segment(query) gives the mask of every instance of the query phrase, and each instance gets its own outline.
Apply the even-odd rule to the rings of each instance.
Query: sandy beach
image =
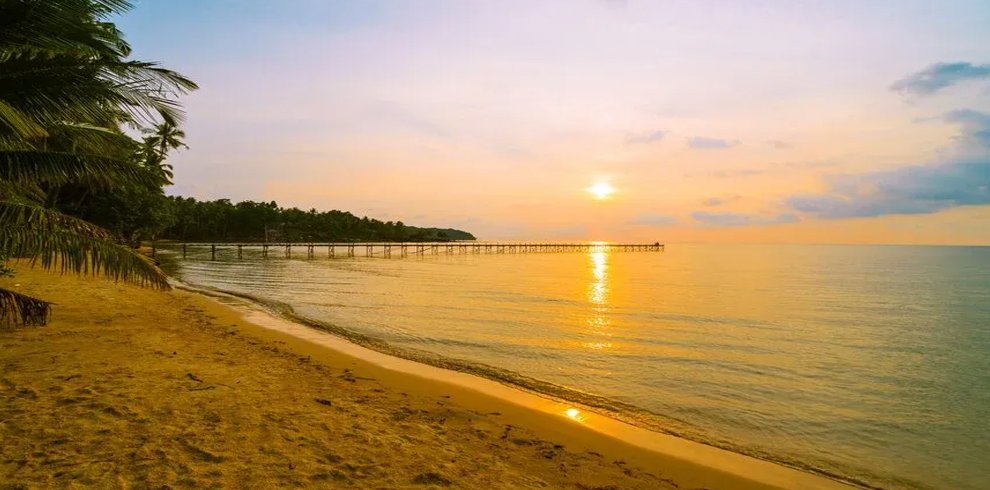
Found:
[[[735,460],[733,472],[713,468],[712,458],[698,461],[646,449],[588,429],[565,417],[542,412],[462,386],[389,369],[360,358],[248,322],[242,314],[210,298],[185,291],[160,292],[95,279],[64,276],[20,268],[16,277],[1,280],[3,285],[56,302],[50,326],[0,330],[0,488],[218,488],[332,488],[348,486],[367,488],[705,488],[842,487],[837,483],[752,459],[752,474],[746,476],[745,459]]]

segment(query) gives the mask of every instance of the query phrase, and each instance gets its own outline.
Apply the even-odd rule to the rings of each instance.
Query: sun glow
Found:
[[[606,199],[612,195],[616,190],[607,182],[602,181],[594,184],[585,190],[592,195],[595,199],[602,200]]]

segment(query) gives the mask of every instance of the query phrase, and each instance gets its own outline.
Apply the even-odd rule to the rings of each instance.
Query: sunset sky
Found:
[[[284,206],[342,210],[408,224],[464,228],[484,239],[590,239],[677,242],[704,241],[866,243],[990,243],[990,1],[925,1],[775,2],[592,0],[550,1],[335,1],[145,0],[118,21],[140,58],[159,61],[197,80],[202,89],[186,99],[188,150],[173,156],[177,183],[169,192],[198,198],[277,201]],[[585,189],[607,182],[616,192],[599,200]]]

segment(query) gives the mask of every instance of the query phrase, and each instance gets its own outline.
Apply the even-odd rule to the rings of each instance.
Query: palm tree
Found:
[[[175,97],[197,88],[191,80],[149,62],[129,60],[130,48],[114,25],[105,19],[130,9],[128,0],[5,0],[0,3],[0,256],[28,258],[30,264],[82,274],[89,273],[160,288],[169,288],[165,276],[152,261],[119,242],[112,234],[87,222],[60,213],[50,207],[50,192],[65,184],[76,183],[106,190],[147,183],[150,174],[133,160],[140,145],[121,130],[121,125],[142,126],[164,121],[175,124],[183,115]],[[0,321],[39,324],[46,323],[51,306],[45,301],[0,288]]]
[[[185,133],[172,121],[167,119],[151,128],[143,131],[144,137],[141,149],[141,155],[146,165],[160,177],[165,185],[170,185],[173,174],[173,167],[169,164],[165,163],[168,153],[172,150],[189,147],[184,143]]]

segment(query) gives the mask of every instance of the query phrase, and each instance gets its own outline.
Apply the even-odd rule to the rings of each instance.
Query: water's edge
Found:
[[[265,298],[210,286],[185,283],[173,274],[170,281],[175,288],[213,298],[234,297],[247,302],[279,318],[333,335],[346,341],[379,353],[450,371],[472,375],[491,380],[506,386],[561,403],[575,404],[593,413],[637,427],[738,454],[747,456],[863,489],[884,490],[879,486],[797,461],[789,460],[734,445],[725,441],[709,440],[687,430],[673,430],[663,421],[680,422],[640,407],[608,398],[543,381],[508,370],[476,362],[442,356],[431,352],[414,349],[396,347],[381,339],[358,333],[331,323],[297,314],[291,305]]]

